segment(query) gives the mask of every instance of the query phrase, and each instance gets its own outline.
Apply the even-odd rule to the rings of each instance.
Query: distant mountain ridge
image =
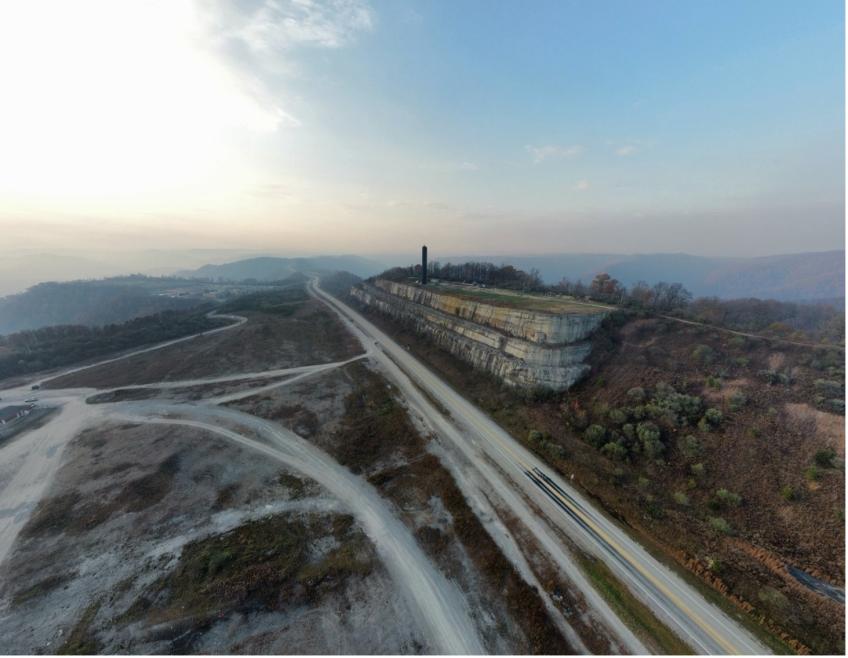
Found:
[[[525,270],[537,268],[546,283],[555,283],[564,278],[588,282],[599,272],[606,272],[629,287],[641,279],[652,284],[659,281],[680,282],[696,296],[715,296],[728,299],[752,297],[785,301],[808,301],[844,298],[845,250],[746,258],[723,258],[695,256],[687,254],[565,254],[514,256],[441,256],[432,253],[431,259],[443,262],[490,261],[497,264],[508,263]]]
[[[97,326],[113,323],[121,323],[137,317],[173,310],[185,310],[196,306],[202,302],[200,296],[191,298],[173,297],[157,294],[149,288],[157,284],[158,280],[132,276],[98,280],[84,280],[68,282],[46,282],[33,286],[23,293],[0,297],[0,335],[24,330],[57,325],[74,325]],[[164,280],[160,285],[174,284],[176,280]]]
[[[295,273],[314,271],[346,271],[361,277],[366,277],[378,273],[386,268],[385,263],[353,255],[340,255],[342,256],[288,257],[255,257],[217,265],[205,265],[197,269],[178,272],[179,276],[217,280],[219,279],[237,281],[249,279],[260,281],[272,281],[286,278]]]

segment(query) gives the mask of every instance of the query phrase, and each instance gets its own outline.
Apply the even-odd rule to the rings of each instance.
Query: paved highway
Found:
[[[546,520],[554,524],[584,548],[597,556],[663,621],[699,654],[764,654],[770,651],[736,621],[707,601],[680,577],[661,564],[620,528],[480,410],[457,393],[408,352],[357,312],[324,291],[312,280],[309,285],[310,292],[334,309],[387,371],[414,408],[432,428],[453,442],[467,455],[475,459],[480,470],[528,526],[549,552],[557,550],[552,544],[552,537],[532,518],[536,514],[526,499],[532,500],[545,514]],[[491,459],[508,477],[508,481],[484,462]],[[449,413],[439,412],[419,390],[423,391]],[[634,642],[623,629],[620,633],[625,644],[633,648]],[[565,567],[568,557],[559,563]]]

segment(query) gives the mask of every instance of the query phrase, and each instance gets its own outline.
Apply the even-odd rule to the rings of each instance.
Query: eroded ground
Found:
[[[321,394],[300,397],[298,388],[285,388],[265,395],[247,398],[231,405],[239,409],[286,425],[315,442],[353,472],[365,478],[389,500],[431,558],[468,593],[475,621],[484,631],[488,649],[493,652],[540,653],[570,653],[575,652],[549,618],[541,598],[522,578],[504,556],[469,506],[450,474],[411,423],[407,414],[383,378],[359,362],[299,386]]]
[[[83,433],[69,445],[64,463],[47,495],[35,510],[2,572],[4,608],[0,628],[8,652],[149,653],[409,652],[422,645],[412,625],[381,625],[378,632],[365,631],[378,619],[400,619],[408,613],[367,538],[341,504],[319,486],[268,461],[194,428],[139,424],[113,424]]]
[[[227,331],[53,379],[43,396],[83,429],[62,437],[58,424],[48,425],[29,451],[17,448],[0,470],[0,508],[13,481],[33,492],[2,512],[15,520],[17,536],[0,565],[0,632],[10,653],[528,653],[621,652],[626,646],[592,611],[574,584],[539,552],[516,518],[504,523],[495,497],[474,482],[473,468],[427,432],[341,323],[313,299],[288,299],[280,304],[258,303],[242,311],[249,321]],[[249,373],[243,379],[205,380]],[[279,369],[303,367],[288,374]]]

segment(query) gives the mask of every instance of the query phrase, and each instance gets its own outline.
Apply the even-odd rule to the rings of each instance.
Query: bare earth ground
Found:
[[[311,439],[343,464],[378,488],[381,494],[393,503],[398,513],[439,567],[472,598],[471,608],[477,625],[483,629],[487,648],[490,652],[545,653],[570,653],[575,652],[556,629],[537,593],[525,582],[499,550],[465,500],[448,472],[410,422],[404,410],[383,379],[359,362],[294,387],[281,388],[266,395],[246,398],[231,406],[280,423]],[[304,389],[313,391],[312,395],[303,395]]]
[[[596,340],[590,377],[568,394],[544,400],[525,400],[484,374],[470,370],[450,355],[371,311],[367,316],[416,354],[529,447],[528,432],[536,429],[565,451],[562,458],[539,454],[643,538],[645,543],[685,568],[783,641],[787,650],[841,653],[844,646],[844,606],[799,584],[787,571],[789,564],[844,588],[844,468],[837,459],[833,468],[819,468],[812,479],[809,470],[818,451],[828,447],[844,458],[844,417],[812,407],[818,379],[834,378],[813,362],[821,357],[807,348],[782,346],[778,349],[765,342],[735,337],[711,330],[655,320],[636,320]],[[590,422],[610,426],[609,411],[629,405],[627,391],[634,387],[653,388],[662,381],[721,410],[725,420],[713,432],[690,428],[665,438],[668,448],[663,459],[654,463],[642,458],[627,463],[610,459],[588,444],[567,420],[575,408],[586,413]],[[683,455],[676,442],[685,434],[695,434],[699,444],[698,456]],[[716,507],[715,494],[721,487],[740,495],[741,504]],[[790,384],[767,383],[761,371],[778,369],[790,375]],[[732,527],[730,536],[714,531],[706,521],[720,514]],[[708,345],[713,353],[708,363],[692,357],[695,346]],[[744,391],[746,402],[739,408],[731,408],[731,394]],[[688,501],[684,506],[674,501],[674,492],[684,492]],[[706,383],[713,376],[719,388]]]
[[[49,388],[84,387],[111,388],[163,381],[171,381],[245,372],[252,372],[342,360],[361,352],[359,345],[321,304],[310,299],[302,303],[291,316],[251,311],[243,313],[250,320],[240,327],[211,336],[204,336],[157,351],[151,352],[51,380],[44,385]]]
[[[57,477],[20,536],[12,556],[3,564],[3,607],[0,628],[8,653],[58,652],[143,653],[196,652],[230,653],[277,652],[318,653],[339,651],[357,653],[414,651],[420,644],[413,627],[399,622],[408,613],[367,539],[335,500],[318,486],[281,469],[278,465],[191,428],[142,425],[110,425],[82,433],[69,447]],[[398,623],[374,623],[391,618]]]
[[[25,522],[0,567],[0,634],[9,653],[423,653],[463,647],[500,653],[619,652],[622,647],[594,618],[577,592],[553,569],[540,581],[541,566],[530,567],[491,511],[490,501],[457,485],[458,464],[416,426],[386,380],[363,361],[334,365],[362,353],[362,348],[324,307],[310,299],[283,313],[250,311],[246,325],[52,380],[42,396],[74,410],[71,417],[89,428],[63,438],[52,429],[31,451],[0,452],[0,513]],[[33,503],[6,507],[7,485],[21,469],[41,479]],[[180,381],[330,363],[327,370],[180,386]],[[298,437],[273,437],[273,427],[288,428],[328,454],[333,464],[297,445]],[[437,600],[449,623],[434,628],[421,621],[436,614],[412,604]],[[324,486],[285,465],[285,455],[324,468],[314,473]],[[387,543],[406,551],[400,573],[385,553]],[[349,480],[354,493],[339,496],[333,477]],[[272,420],[270,436],[258,418]],[[359,499],[370,491],[376,494],[370,503]],[[23,432],[11,444],[28,440]],[[418,584],[436,588],[429,595]],[[402,535],[415,547],[411,554]]]

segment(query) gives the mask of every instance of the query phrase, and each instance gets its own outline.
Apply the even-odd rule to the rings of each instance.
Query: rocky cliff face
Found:
[[[589,368],[584,362],[590,351],[590,344],[585,340],[600,324],[606,314],[590,308],[585,312],[549,313],[502,307],[452,296],[433,288],[426,288],[377,279],[373,284],[365,282],[351,290],[351,294],[360,302],[431,338],[436,344],[477,368],[491,373],[510,385],[528,389],[539,388],[565,390],[575,383]]]

